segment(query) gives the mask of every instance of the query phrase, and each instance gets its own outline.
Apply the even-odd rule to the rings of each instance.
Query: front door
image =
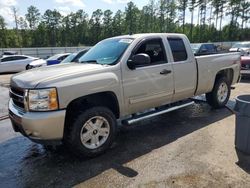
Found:
[[[133,70],[127,68],[123,72],[123,86],[124,92],[125,104],[127,108],[127,113],[130,114],[136,112],[142,111],[150,108],[160,106],[164,104],[170,103],[172,99],[174,91],[173,74],[173,70],[172,65],[168,63],[168,57],[167,59],[164,43],[162,42],[162,38],[153,38],[142,41],[133,51],[131,56],[142,53],[148,54],[151,60],[150,64],[141,65]]]

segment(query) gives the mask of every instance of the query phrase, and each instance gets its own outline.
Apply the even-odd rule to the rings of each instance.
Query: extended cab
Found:
[[[80,59],[79,63],[64,64],[31,70],[13,76],[11,80],[10,91],[9,114],[14,130],[19,132],[36,142],[50,145],[54,141],[59,141],[66,144],[71,150],[80,155],[95,156],[105,151],[110,146],[114,139],[117,131],[117,119],[121,120],[125,124],[131,124],[137,121],[193,104],[193,102],[187,99],[197,95],[206,94],[207,102],[215,108],[223,107],[229,99],[231,86],[239,81],[240,75],[240,53],[219,54],[195,57],[191,49],[189,41],[185,35],[179,34],[137,34],[111,38],[101,41],[92,48]]]

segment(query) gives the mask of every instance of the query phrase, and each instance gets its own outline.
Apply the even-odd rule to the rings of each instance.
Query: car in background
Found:
[[[64,53],[62,54],[57,54],[48,58],[49,59],[43,60],[42,60],[30,62],[27,68],[30,69],[39,67],[49,65],[53,65],[58,64],[70,55],[70,53]]]
[[[46,60],[47,61],[47,65],[53,65],[58,64],[70,55],[70,53],[65,53],[61,54],[57,54],[51,57]]]
[[[40,58],[30,57],[32,56],[20,55],[12,55],[8,56],[5,56],[1,58],[0,59],[0,73],[15,72],[20,72],[26,70],[28,65],[32,62],[32,61],[37,60]]]
[[[42,59],[38,59],[33,61],[27,65],[27,70],[34,68],[41,67],[42,66],[46,66],[47,63],[46,60]]]
[[[70,54],[70,55],[61,62],[62,63],[77,62],[79,62],[79,60],[85,53],[89,51],[90,48],[86,48],[82,50],[75,53]]]
[[[240,52],[242,56],[247,55],[249,55],[250,53],[250,41],[246,42],[240,42],[236,43],[232,46],[233,47],[228,50],[231,52]]]
[[[77,62],[78,62],[78,61],[85,53],[89,51],[90,48],[86,48],[82,50],[75,53],[72,53],[68,55],[65,59],[60,62],[61,63]],[[35,61],[30,63],[28,67],[28,69],[36,68],[39,67],[49,65],[46,60],[37,60]]]
[[[191,47],[193,52],[195,56],[207,55],[214,54],[218,53],[217,46],[211,43],[195,43],[191,44]]]
[[[17,55],[18,53],[14,51],[5,51],[3,52],[1,57],[4,57],[13,55]]]
[[[241,59],[241,74],[244,76],[250,76],[250,56],[242,56]]]

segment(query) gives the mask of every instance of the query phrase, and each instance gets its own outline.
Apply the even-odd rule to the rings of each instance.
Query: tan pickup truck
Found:
[[[10,92],[9,113],[14,130],[19,132],[36,142],[44,144],[64,143],[74,152],[79,155],[94,156],[104,152],[113,143],[117,130],[117,120],[122,120],[122,124],[132,124],[138,121],[181,108],[193,104],[190,98],[197,95],[206,94],[207,102],[215,108],[223,107],[229,99],[231,86],[240,80],[240,53],[219,54],[195,57],[191,49],[189,41],[185,35],[179,34],[136,34],[109,38],[98,43],[81,58],[79,63],[73,63],[58,65],[26,71],[13,76],[11,80]]]

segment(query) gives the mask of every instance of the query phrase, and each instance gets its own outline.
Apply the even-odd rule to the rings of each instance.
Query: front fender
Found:
[[[62,86],[58,88],[58,95],[60,107],[62,109],[66,108],[70,102],[77,98],[97,93],[109,91],[114,93],[119,101],[121,101],[121,92],[120,75],[112,72],[103,72],[105,73],[100,73],[72,79],[64,81]]]

